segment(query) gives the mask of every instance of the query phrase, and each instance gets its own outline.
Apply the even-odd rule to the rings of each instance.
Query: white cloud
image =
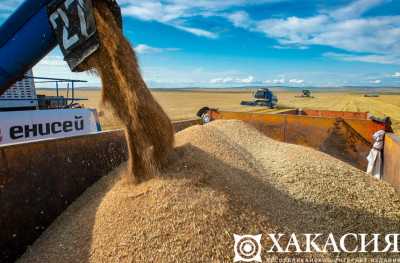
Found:
[[[203,29],[186,26],[181,20],[181,18],[194,15],[190,9],[190,6],[179,4],[165,4],[158,1],[142,1],[140,2],[136,1],[131,3],[131,1],[121,1],[124,2],[130,2],[122,6],[122,10],[123,14],[127,16],[131,16],[142,20],[149,21],[156,21],[172,26],[176,28],[193,34],[197,36],[211,38],[215,38],[219,35],[210,31]]]
[[[209,82],[212,84],[249,84],[254,83],[256,82],[254,76],[249,76],[245,78],[235,78],[231,77],[217,78],[211,79]]]
[[[400,16],[351,19],[349,20],[338,21],[326,15],[319,15],[308,18],[303,18],[291,17],[284,19],[269,19],[258,22],[256,30],[264,33],[269,37],[277,39],[280,44],[288,46],[295,45],[305,46],[312,45],[322,45],[334,47],[353,52],[366,52],[384,54],[399,54],[400,44],[398,40],[400,36]]]
[[[224,1],[202,0],[193,1],[179,0],[153,0],[145,1],[121,0],[124,14],[143,20],[154,20],[201,37],[218,38],[218,32],[208,29],[197,28],[189,23],[190,18],[197,16],[207,17],[212,16],[218,16],[223,17],[230,21],[234,26],[252,31],[264,33],[268,37],[276,39],[279,44],[272,46],[277,49],[293,48],[298,49],[305,49],[313,45],[320,45],[334,47],[354,54],[327,55],[329,57],[349,61],[355,61],[385,64],[399,64],[400,53],[400,15],[384,16],[375,16],[361,17],[368,11],[391,0],[357,0],[334,9],[326,10],[320,10],[316,15],[307,17],[296,17],[296,16],[258,20],[252,19],[249,14],[240,7],[254,5],[280,0],[228,0]],[[229,13],[229,12],[234,6],[236,11]]]
[[[227,78],[215,78],[210,80],[210,83],[215,84],[221,84],[232,83],[233,81],[233,79],[229,77],[225,77]]]
[[[264,84],[282,84],[286,83],[286,80],[283,78],[279,78],[281,79],[267,80],[263,81]]]
[[[300,79],[291,79],[290,78],[289,83],[296,84],[303,84],[304,82],[304,80]]]
[[[286,83],[299,85],[304,83],[305,81],[302,79],[293,78],[288,80],[287,80],[283,77],[280,78],[271,80],[266,80],[262,83],[267,84],[284,84]]]
[[[283,18],[278,18],[259,20],[254,20],[245,13],[241,12],[232,14],[226,18],[234,25],[240,27],[246,27],[249,31],[263,32],[266,36],[277,40],[279,44],[272,47],[279,49],[290,48],[298,48],[303,49],[312,45],[319,45],[328,46],[341,49],[356,54],[350,56],[346,55],[334,56],[337,59],[341,58],[347,61],[357,61],[387,64],[398,64],[400,60],[400,15],[386,16],[377,16],[361,17],[362,14],[375,7],[388,1],[389,0],[358,0],[340,8],[333,10],[321,10],[315,16],[305,17],[298,17],[294,16]],[[356,53],[365,53],[361,55]]]
[[[253,83],[254,79],[254,78],[253,76],[249,76],[249,77],[241,79],[237,79],[237,81],[243,83],[248,84]]]
[[[160,53],[166,51],[178,51],[181,49],[177,48],[164,48],[152,47],[145,44],[140,44],[135,47],[135,51],[140,54],[141,54]]]
[[[383,3],[388,0],[358,0],[348,5],[333,11],[329,14],[337,19],[346,19],[359,17],[361,15],[372,8],[379,5]]]
[[[39,66],[49,66],[62,67],[66,67],[67,65],[67,64],[62,56],[54,55],[50,55],[48,56],[47,56],[38,63]]]
[[[197,28],[182,26],[174,26],[179,29],[193,34],[197,36],[211,38],[217,38],[218,36],[218,34],[205,30]]]
[[[310,47],[304,46],[294,46],[296,45],[290,46],[275,45],[271,46],[276,49],[296,49],[305,50],[309,48]]]
[[[396,78],[400,78],[400,72],[395,72],[392,76],[392,77]]]
[[[284,0],[226,0],[222,1],[208,0],[199,0],[195,1],[179,0],[149,0],[145,1],[129,0],[120,0],[119,3],[122,7],[127,8],[131,8],[135,7],[139,10],[141,10],[141,7],[156,6],[160,6],[163,11],[159,16],[163,18],[163,14],[170,14],[173,12],[177,12],[176,17],[190,16],[194,15],[193,13],[201,14],[201,12],[217,12],[225,10],[234,7],[246,6],[253,5],[257,5],[270,2],[279,2]]]
[[[339,60],[348,61],[366,62],[368,63],[389,64],[399,64],[400,66],[400,56],[394,56],[390,54],[386,55],[354,55],[341,53],[329,52],[328,52],[323,54],[326,58],[327,57]]]
[[[159,2],[146,1],[142,1],[136,4],[131,4],[122,8],[123,15],[131,16],[135,17],[139,19],[148,21],[152,20],[156,20],[162,22],[166,22],[174,19],[179,17],[180,12],[175,14],[169,9],[164,9],[161,3]]]
[[[226,15],[226,17],[229,21],[233,23],[234,26],[239,27],[248,28],[252,23],[252,22],[247,12],[243,11],[236,11],[238,12],[231,13]]]
[[[120,0],[119,3],[121,5],[123,14],[129,16],[146,21],[156,21],[193,34],[197,36],[211,38],[217,38],[219,35],[211,30],[207,30],[190,25],[188,20],[193,17],[200,16],[206,17],[213,16],[226,16],[225,11],[230,8],[252,5],[257,5],[269,2],[274,2],[283,1],[285,0],[226,0],[222,1],[208,0],[197,0],[193,1],[181,0],[148,0],[144,1],[130,0]],[[232,20],[237,21],[240,19],[239,14],[232,15]]]
[[[307,18],[290,17],[282,19],[268,19],[257,22],[255,30],[262,32],[271,37],[276,38],[283,44],[299,44],[301,45],[309,43],[304,43],[312,34],[316,34],[324,32],[320,25],[327,23],[328,17],[324,15],[320,15],[315,17]]]
[[[379,80],[371,80],[370,83],[375,84],[379,84],[383,81]]]

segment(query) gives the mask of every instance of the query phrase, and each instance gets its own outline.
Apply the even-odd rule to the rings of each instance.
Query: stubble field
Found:
[[[345,111],[367,111],[378,117],[390,116],[392,120],[394,129],[397,134],[400,134],[400,93],[390,93],[384,94],[379,97],[364,97],[363,93],[351,92],[317,92],[313,93],[315,98],[297,98],[294,96],[299,95],[299,91],[274,91],[279,100],[278,110],[294,108],[303,108]],[[219,110],[242,111],[271,112],[278,111],[257,107],[240,106],[240,101],[245,100],[251,100],[251,95],[250,91],[236,91],[228,90],[224,91],[208,90],[186,90],[182,91],[170,90],[165,91],[153,91],[153,94],[172,120],[179,120],[195,118],[195,114],[201,107],[206,106],[221,109]],[[99,109],[101,125],[105,130],[121,128],[121,124],[108,108],[101,103],[101,90],[89,90],[77,89],[74,95],[79,98],[86,98],[89,100],[81,102],[87,107]],[[38,94],[54,95],[55,91],[43,90],[39,90]]]

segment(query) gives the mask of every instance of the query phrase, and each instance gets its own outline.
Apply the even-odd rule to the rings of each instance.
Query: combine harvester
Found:
[[[243,101],[242,100],[241,105],[246,106],[257,106],[268,107],[271,109],[275,108],[278,102],[278,98],[274,95],[272,91],[267,88],[261,88],[263,89],[258,89],[254,95],[254,100],[252,101]]]
[[[310,90],[304,89],[306,90],[302,90],[302,94],[298,96],[294,96],[297,98],[314,98],[314,96],[312,96],[312,94],[311,90]]]

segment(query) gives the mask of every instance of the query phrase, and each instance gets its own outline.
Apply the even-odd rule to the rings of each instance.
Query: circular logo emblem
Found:
[[[238,261],[248,262],[252,262],[254,261],[261,262],[261,243],[260,243],[262,235],[254,235],[256,236],[249,235],[245,235],[243,236],[234,234],[235,243],[234,250],[235,251],[235,255],[234,262],[240,262]]]

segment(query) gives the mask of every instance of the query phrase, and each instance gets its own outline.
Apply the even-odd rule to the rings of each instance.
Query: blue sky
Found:
[[[128,37],[138,54],[144,78],[151,87],[177,87],[196,86],[213,87],[255,85],[320,86],[329,87],[350,85],[375,86],[400,86],[400,0],[337,0],[333,1],[311,0],[200,0],[193,1],[181,0],[119,0],[123,13],[125,35]],[[70,73],[59,50],[54,50],[33,69],[37,76],[69,77],[88,80],[91,85],[99,85],[99,81],[94,75]],[[23,1],[18,0],[0,0],[0,23]]]

